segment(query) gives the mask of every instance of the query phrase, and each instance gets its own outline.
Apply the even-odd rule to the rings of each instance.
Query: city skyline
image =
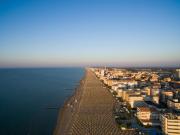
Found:
[[[179,53],[180,49],[180,2],[177,0],[172,1],[168,0],[149,1],[137,0],[124,0],[120,1],[114,0],[91,0],[93,1],[85,0],[56,1],[44,0],[45,1],[37,0],[30,1],[16,0],[0,1],[0,67],[46,67],[97,66],[159,66],[180,66],[180,57]]]

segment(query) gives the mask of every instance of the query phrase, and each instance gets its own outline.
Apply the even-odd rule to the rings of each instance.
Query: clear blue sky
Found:
[[[44,67],[75,66],[107,65],[128,66],[179,66],[180,62],[180,0],[61,0],[57,1],[53,0],[0,0],[0,67]]]

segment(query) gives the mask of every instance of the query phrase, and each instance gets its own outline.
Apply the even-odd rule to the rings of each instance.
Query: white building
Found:
[[[117,89],[117,97],[121,97],[122,99],[123,94],[123,90],[121,89]]]
[[[112,86],[111,85],[112,90],[116,90],[115,91],[119,88],[117,84],[116,84]]]
[[[161,94],[161,102],[165,103],[166,105],[168,100],[168,99],[172,99],[173,97],[173,92],[170,90],[166,91],[162,91]]]
[[[153,96],[152,98],[152,102],[156,104],[159,104],[159,96]]]
[[[105,70],[101,70],[101,75],[103,78],[105,74]]]
[[[143,125],[147,126],[148,125],[154,126],[158,126],[160,125],[159,118],[159,113],[155,108],[145,107],[137,107],[137,117]]]
[[[125,100],[130,104],[131,108],[137,108],[135,107],[140,106],[144,104],[144,101],[142,96],[140,95],[130,95],[127,97],[129,98]]]
[[[169,99],[167,103],[167,106],[170,108],[174,109],[178,111],[180,110],[180,101],[177,99]]]
[[[166,114],[162,114],[160,120],[161,118],[161,126],[162,130],[165,135],[180,135],[180,115],[172,114],[173,113],[168,113]]]
[[[176,69],[176,73],[178,78],[180,79],[180,69]]]

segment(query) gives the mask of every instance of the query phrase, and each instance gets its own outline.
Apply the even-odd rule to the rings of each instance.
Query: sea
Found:
[[[74,93],[75,89],[79,84],[79,82],[82,78],[84,74],[84,69],[82,68],[21,68],[10,68],[8,69],[0,69],[0,135],[52,135],[57,121],[59,110],[62,107],[64,102]]]

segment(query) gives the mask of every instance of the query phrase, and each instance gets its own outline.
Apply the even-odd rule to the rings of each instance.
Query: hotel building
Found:
[[[162,114],[161,117],[161,124],[162,132],[166,135],[180,135],[180,115],[169,113],[165,114]]]

